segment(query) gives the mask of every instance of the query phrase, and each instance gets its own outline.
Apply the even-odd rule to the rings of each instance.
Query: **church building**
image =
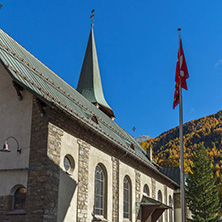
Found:
[[[76,90],[36,58],[0,28],[0,150],[0,222],[92,222],[96,221],[113,222],[180,222],[180,191],[179,182],[165,170],[161,169],[152,159],[152,152],[146,152],[135,139],[115,122],[115,111],[110,106],[104,97],[93,30],[92,24],[78,85]]]

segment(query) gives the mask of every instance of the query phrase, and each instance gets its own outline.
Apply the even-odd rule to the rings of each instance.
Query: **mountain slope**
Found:
[[[192,162],[190,159],[190,155],[201,142],[207,148],[209,157],[213,160],[214,167],[214,171],[217,178],[218,183],[222,186],[222,110],[214,114],[198,119],[185,123],[183,128],[184,134],[184,150],[185,168],[185,172],[190,172],[190,167],[189,167]],[[153,158],[160,166],[165,167],[174,167],[179,166],[180,151],[179,142],[179,126],[163,133],[158,137],[141,143],[142,147],[146,150],[150,146],[153,150]]]

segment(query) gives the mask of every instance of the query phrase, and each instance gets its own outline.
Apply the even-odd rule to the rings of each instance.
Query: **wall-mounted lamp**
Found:
[[[20,155],[21,153],[21,149],[19,148],[19,144],[16,138],[12,136],[9,136],[6,140],[4,144],[2,149],[0,151],[3,152],[11,152],[10,148],[9,150],[8,141],[10,139],[14,139],[16,141],[17,145],[17,151]]]

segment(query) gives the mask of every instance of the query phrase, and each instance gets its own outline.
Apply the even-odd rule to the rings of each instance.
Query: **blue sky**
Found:
[[[188,86],[188,91],[183,90],[184,122],[211,114],[221,110],[222,104],[222,13],[222,0],[206,1],[195,1],[191,0],[183,1],[174,0],[170,1],[128,0],[69,0],[57,1],[41,0],[37,1],[23,0],[18,1],[10,0],[0,0],[3,6],[0,10],[0,27],[72,86],[76,89],[90,30],[90,11],[95,8],[94,29],[101,75],[105,97],[107,101],[114,111],[116,118],[116,122],[136,137],[144,134],[155,137],[165,131],[179,125],[179,114],[178,107],[174,110],[172,109],[174,90],[174,80],[178,46],[178,28],[182,29],[181,33],[186,60],[190,77],[187,82]],[[132,130],[133,126],[137,127],[134,134]]]

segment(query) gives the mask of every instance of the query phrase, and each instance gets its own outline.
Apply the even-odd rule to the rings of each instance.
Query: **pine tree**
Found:
[[[197,147],[196,152],[192,155],[191,159],[193,163],[191,167],[192,173],[188,174],[187,184],[186,188],[187,204],[192,214],[192,219],[189,221],[198,222],[218,222],[219,218],[218,217],[218,213],[220,208],[219,201],[219,190],[215,183],[217,179],[213,175],[212,163],[211,162],[207,155],[207,152],[204,146],[202,144]]]

